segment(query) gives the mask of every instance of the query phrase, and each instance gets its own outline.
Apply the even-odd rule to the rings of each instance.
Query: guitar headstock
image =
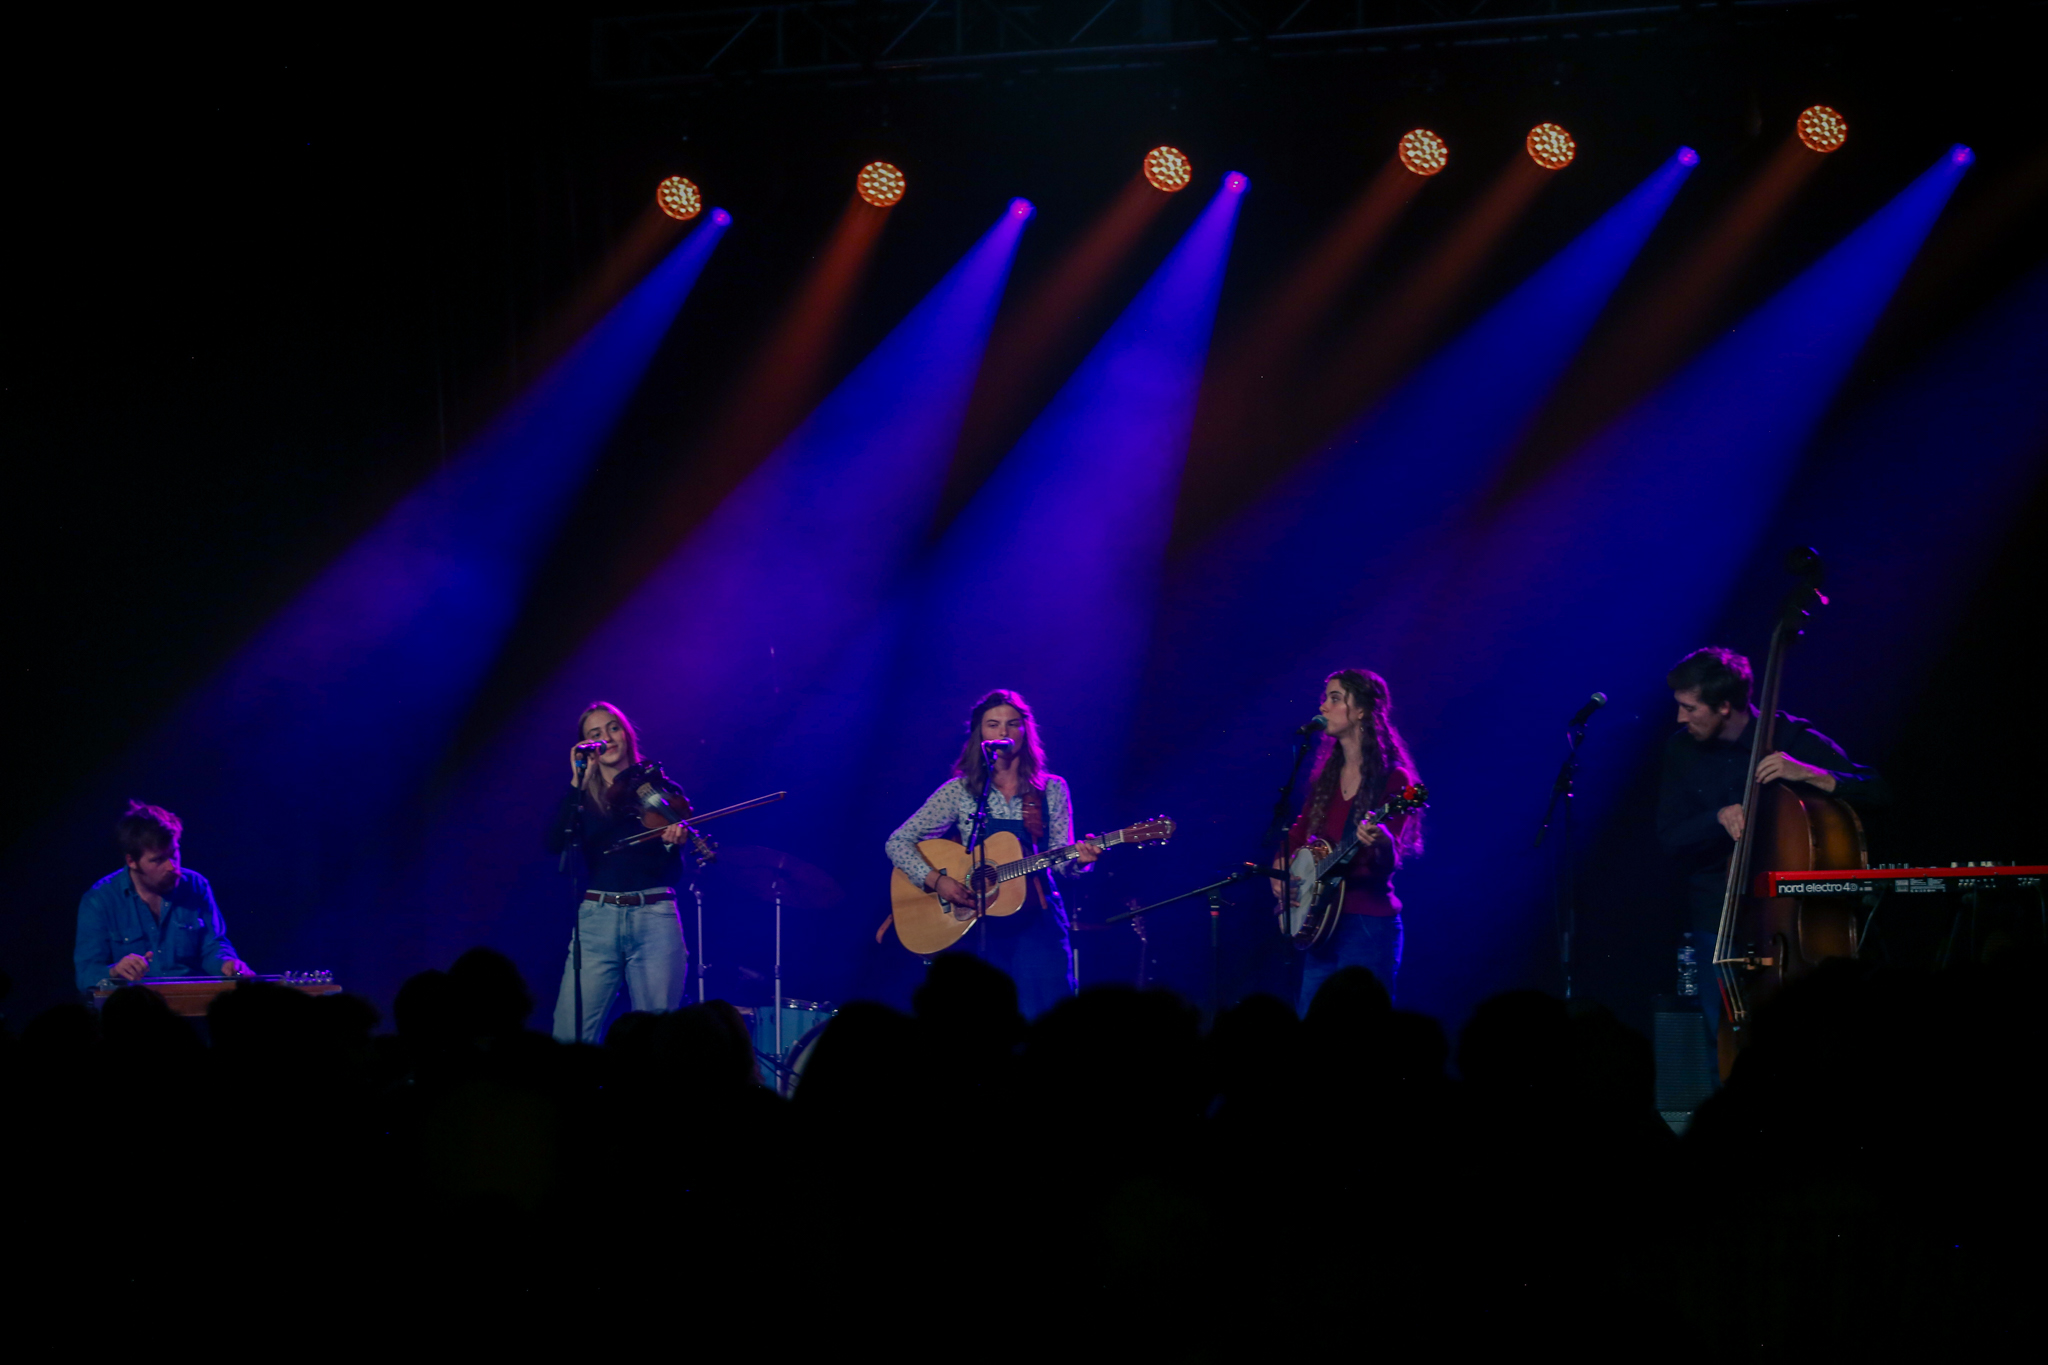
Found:
[[[1418,783],[1409,785],[1397,796],[1387,802],[1382,812],[1382,818],[1424,809],[1429,805],[1429,792],[1426,786]]]
[[[1139,845],[1164,842],[1172,837],[1176,831],[1176,823],[1164,815],[1118,830],[1113,838],[1114,843]]]

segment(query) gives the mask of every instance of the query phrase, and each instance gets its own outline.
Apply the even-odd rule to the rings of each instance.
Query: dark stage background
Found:
[[[174,808],[244,954],[263,971],[328,967],[387,1009],[399,982],[479,941],[510,951],[551,1003],[568,924],[568,890],[539,846],[580,700],[613,698],[705,805],[787,787],[790,801],[713,832],[815,862],[845,891],[838,903],[789,913],[786,989],[799,998],[901,997],[915,962],[871,936],[884,910],[881,839],[944,775],[971,700],[992,685],[1024,689],[1090,830],[1166,810],[1183,830],[1169,848],[1109,859],[1075,890],[1084,919],[1193,885],[1250,855],[1324,671],[1358,663],[1386,674],[1436,801],[1426,857],[1401,876],[1410,929],[1403,1002],[1457,1022],[1489,992],[1559,983],[1546,863],[1528,852],[1569,713],[1599,688],[1582,794],[1580,991],[1640,1022],[1669,980],[1677,902],[1652,838],[1656,750],[1670,728],[1662,668],[1695,642],[1762,654],[1787,547],[1814,542],[1829,556],[1834,603],[1791,664],[1787,705],[1898,780],[1902,804],[1870,817],[1878,861],[2047,860],[2037,691],[2048,411],[2048,138],[2025,105],[2041,5],[1863,12],[1820,4],[1647,21],[1633,34],[1461,44],[1428,35],[1315,54],[1202,50],[1066,70],[1060,64],[631,88],[592,83],[589,14],[75,26],[43,18],[21,38],[8,422],[17,491],[8,542],[23,769],[10,787],[1,960],[13,1024],[67,996],[76,897],[116,863],[110,826],[129,795]],[[1681,374],[1961,142],[1977,154],[1847,369],[1763,481],[1747,434],[1639,471],[1636,495],[1672,532],[1620,559],[1608,494],[1529,500],[1584,436],[1541,400],[1436,514],[1415,515],[1401,493],[1447,458],[1415,419],[1355,469],[1341,435],[1563,251],[1683,143],[1702,157],[1598,312],[1584,357],[1669,282],[1781,150],[1797,111],[1822,100],[1846,112],[1852,136],[1766,224],[1655,378]],[[1212,358],[1226,354],[1412,126],[1433,127],[1454,151],[1302,345],[1331,356],[1460,230],[1539,119],[1570,127],[1580,153],[1467,269],[1384,386],[1338,391],[1331,433],[1242,449],[1203,440],[1162,501],[1105,474],[1067,523],[1018,521],[996,468],[1201,213],[1224,169],[1249,175],[1217,307]],[[787,563],[788,591],[731,586],[755,631],[728,653],[684,630],[719,584],[679,585],[675,634],[617,638],[638,597],[779,440],[878,346],[1020,194],[1034,203],[993,329],[992,355],[1159,142],[1187,150],[1196,176],[1068,306],[999,404],[977,388],[968,433],[937,466],[848,510],[895,558],[857,590],[842,557]],[[464,454],[670,242],[646,210],[656,179],[686,173],[735,218],[586,469],[470,478]],[[811,372],[763,388],[748,375],[840,222],[855,169],[880,156],[910,177]],[[765,1000],[769,914],[715,869],[703,878],[716,994]],[[1289,965],[1249,895],[1223,921],[1224,994],[1286,988]],[[1153,569],[1076,592],[1037,570],[1097,532],[1157,540]],[[1155,980],[1207,998],[1207,918],[1193,903],[1154,918]],[[1125,932],[1083,934],[1083,980],[1130,978],[1139,944]],[[1581,364],[1557,382],[1605,423],[1631,401]],[[443,572],[459,585],[381,635],[377,606]],[[330,577],[416,532],[433,545],[340,593]],[[470,527],[455,499],[518,499],[516,535]],[[1546,550],[1523,559],[1500,526],[1548,505]],[[1509,350],[1457,376],[1450,392],[1484,395],[1522,359]],[[1012,564],[1022,591],[979,595],[983,557]],[[1082,665],[1100,650],[1127,681],[1098,688]],[[1330,396],[1301,364],[1302,407]],[[1738,386],[1701,412],[1762,401]]]

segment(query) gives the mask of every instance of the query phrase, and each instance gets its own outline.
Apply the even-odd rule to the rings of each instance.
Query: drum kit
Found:
[[[844,898],[838,882],[821,869],[790,854],[762,846],[728,846],[718,850],[717,865],[725,871],[722,880],[750,897],[773,905],[774,944],[770,999],[766,1004],[738,1007],[752,1037],[762,1084],[786,1096],[793,1093],[818,1039],[837,1010],[832,1003],[785,997],[782,985],[784,907],[806,910],[827,908]],[[700,1004],[706,997],[702,890],[693,886],[697,904],[698,948],[697,981]],[[759,980],[757,973],[743,971],[744,976]]]

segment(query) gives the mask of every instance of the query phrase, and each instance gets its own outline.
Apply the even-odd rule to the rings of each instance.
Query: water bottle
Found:
[[[1691,933],[1685,933],[1677,954],[1677,994],[1681,997],[1696,997],[1698,993],[1698,963]]]

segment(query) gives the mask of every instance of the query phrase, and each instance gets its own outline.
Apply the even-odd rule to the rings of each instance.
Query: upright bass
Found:
[[[1859,928],[1853,906],[1837,897],[1755,895],[1767,872],[1867,869],[1868,857],[1861,819],[1848,803],[1807,783],[1757,780],[1758,765],[1777,749],[1777,719],[1786,652],[1815,610],[1828,602],[1820,590],[1824,567],[1816,551],[1802,548],[1789,557],[1788,568],[1802,579],[1783,602],[1770,642],[1745,787],[1742,830],[1730,858],[1712,961],[1723,1002],[1718,1047],[1720,1073],[1725,1080],[1740,1049],[1750,1041],[1754,1009],[1778,990],[1825,959],[1856,956]]]

